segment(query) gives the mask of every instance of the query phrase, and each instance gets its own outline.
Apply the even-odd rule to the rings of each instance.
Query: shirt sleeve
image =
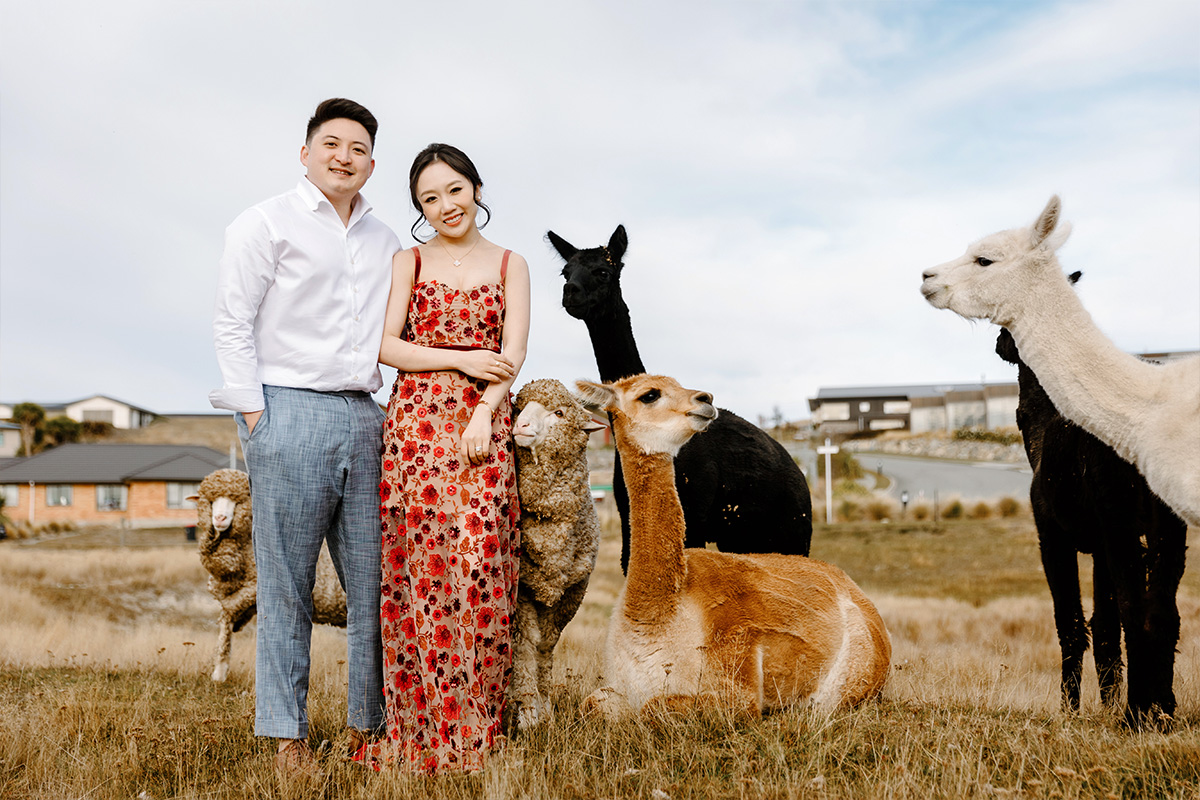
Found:
[[[257,350],[254,329],[260,306],[266,293],[274,281],[276,261],[274,238],[266,218],[258,209],[250,209],[237,218],[226,230],[224,251],[219,265],[213,327],[214,341],[218,364],[223,377],[223,387],[210,392],[209,399],[212,407],[241,412],[254,412],[264,409],[262,386],[258,376]]]

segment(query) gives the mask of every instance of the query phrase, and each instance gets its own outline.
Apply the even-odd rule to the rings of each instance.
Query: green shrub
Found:
[[[835,478],[839,480],[846,479],[855,479],[863,477],[865,473],[857,459],[848,451],[839,449],[839,453],[832,454],[831,459],[832,468]],[[817,459],[818,467],[818,477],[825,478],[825,459],[822,457]]]
[[[986,430],[977,428],[961,428],[955,430],[953,436],[955,440],[969,441],[990,442],[1004,445],[1021,444],[1023,440],[1020,432]]]
[[[928,503],[923,502],[912,505],[910,512],[914,520],[921,521],[931,518],[932,512],[932,508]]]
[[[1017,500],[1011,497],[1005,497],[1001,498],[998,502],[997,509],[1001,517],[1010,518],[1018,515],[1021,511],[1021,503]]]
[[[987,503],[983,501],[979,501],[972,508],[969,515],[972,519],[986,519],[990,517],[992,512],[991,506]]]
[[[963,503],[959,500],[955,499],[947,505],[941,512],[942,519],[959,519],[963,517],[965,510]]]
[[[874,521],[881,521],[891,519],[895,514],[895,510],[893,506],[890,502],[879,499],[869,502],[866,506],[865,511],[868,518]]]
[[[855,522],[861,520],[863,516],[863,511],[859,504],[853,500],[849,499],[843,499],[837,507],[837,516],[840,521],[851,522]]]

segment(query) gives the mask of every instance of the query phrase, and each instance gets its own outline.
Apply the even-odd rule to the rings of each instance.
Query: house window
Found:
[[[822,420],[826,421],[833,420],[849,420],[850,416],[849,403],[825,403],[820,406]]]
[[[70,485],[47,485],[45,490],[46,502],[46,506],[68,506],[72,505],[73,499],[73,487]]]
[[[870,412],[871,408],[871,403],[868,401],[860,402],[858,408],[860,413],[865,413]]]
[[[83,421],[88,422],[99,422],[113,424],[113,411],[110,409],[85,409],[83,412]]]
[[[910,413],[911,409],[911,401],[884,401],[883,410],[885,414],[903,414]]]
[[[13,484],[0,485],[0,498],[3,498],[4,507],[9,509],[16,508],[19,504],[19,485]]]
[[[197,506],[194,501],[185,499],[192,495],[198,494],[199,483],[167,482],[167,509],[193,509]]]
[[[96,490],[97,511],[125,511],[127,504],[127,488],[123,485],[97,485]]]

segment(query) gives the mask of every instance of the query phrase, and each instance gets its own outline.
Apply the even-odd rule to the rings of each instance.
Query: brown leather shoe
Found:
[[[307,780],[311,781],[322,780],[325,776],[319,765],[316,755],[311,749],[306,739],[283,740],[275,758],[275,770],[281,781]]]

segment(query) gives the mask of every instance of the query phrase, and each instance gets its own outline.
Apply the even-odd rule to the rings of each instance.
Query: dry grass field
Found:
[[[843,566],[877,602],[894,639],[894,671],[881,701],[826,717],[799,708],[758,719],[734,718],[715,710],[610,723],[579,717],[578,704],[596,685],[606,620],[620,582],[616,525],[609,516],[601,558],[584,607],[567,630],[556,661],[555,719],[531,735],[514,738],[481,775],[440,778],[372,774],[329,757],[327,782],[308,795],[330,798],[774,798],[1200,798],[1200,567],[1189,568],[1179,597],[1184,630],[1176,665],[1177,721],[1170,733],[1131,733],[1099,705],[1094,673],[1086,673],[1083,714],[1070,716],[1058,711],[1059,653],[1031,520],[1026,517],[904,526],[869,523],[817,527],[812,555]],[[269,746],[253,738],[253,636],[249,630],[235,636],[231,680],[218,686],[208,679],[216,630],[197,555],[176,536],[169,547],[117,547],[98,536],[59,541],[60,548],[0,542],[0,798],[108,800],[283,797],[272,772]],[[310,702],[314,742],[337,736],[345,715],[344,631],[317,628]]]

